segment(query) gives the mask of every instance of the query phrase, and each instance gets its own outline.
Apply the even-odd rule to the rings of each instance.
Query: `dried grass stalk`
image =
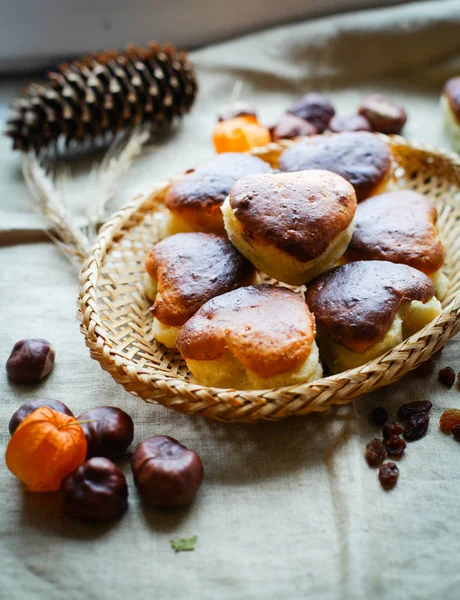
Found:
[[[114,194],[116,185],[142,151],[144,145],[150,136],[150,131],[145,127],[139,127],[132,130],[128,136],[113,141],[101,161],[94,164],[88,176],[88,195],[87,222],[81,229],[67,207],[65,198],[70,188],[72,173],[68,165],[61,165],[55,170],[53,175],[43,167],[34,153],[22,153],[22,170],[24,178],[34,200],[35,207],[51,226],[51,230],[43,229],[44,233],[56,244],[62,253],[74,263],[81,264],[91,248],[91,242],[96,236],[99,225],[103,222],[106,216],[106,209]]]
[[[57,245],[61,252],[73,262],[82,262],[90,250],[91,244],[88,238],[75,223],[74,218],[61,201],[55,189],[53,180],[39,162],[35,154],[22,152],[22,170],[25,181],[32,195],[35,206],[52,227],[52,233],[47,230],[43,230]]]
[[[137,127],[132,130],[130,134],[122,140],[113,141],[101,162],[93,167],[89,175],[89,180],[92,188],[87,212],[89,234],[93,239],[96,235],[98,226],[106,217],[106,208],[113,197],[116,185],[124,174],[128,171],[133,162],[141,153],[144,145],[150,137],[150,130],[145,127]]]

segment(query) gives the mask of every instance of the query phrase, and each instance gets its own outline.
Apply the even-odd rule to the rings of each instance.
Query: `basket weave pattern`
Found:
[[[159,185],[151,193],[138,197],[115,214],[104,226],[81,272],[79,299],[79,315],[82,331],[93,358],[131,393],[149,402],[157,402],[181,412],[223,420],[252,422],[262,419],[277,420],[288,416],[323,411],[334,405],[348,404],[356,397],[392,383],[426,360],[460,330],[460,189],[460,157],[411,144],[399,137],[388,138],[381,136],[389,143],[394,155],[394,171],[390,189],[410,188],[429,196],[436,202],[439,214],[438,225],[446,253],[445,271],[449,278],[449,292],[443,303],[443,312],[425,328],[382,356],[360,367],[307,384],[259,391],[246,391],[205,387],[192,383],[185,364],[178,353],[167,349],[153,339],[151,333],[152,317],[148,309],[151,303],[143,295],[144,257],[155,242],[162,238],[161,218],[162,202],[169,183]],[[284,142],[257,149],[253,153],[276,166],[279,153],[293,142]]]

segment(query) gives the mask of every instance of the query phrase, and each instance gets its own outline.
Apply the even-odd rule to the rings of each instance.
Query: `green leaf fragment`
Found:
[[[171,547],[177,552],[186,551],[195,551],[195,546],[197,542],[197,535],[189,538],[183,538],[176,540],[170,540]]]

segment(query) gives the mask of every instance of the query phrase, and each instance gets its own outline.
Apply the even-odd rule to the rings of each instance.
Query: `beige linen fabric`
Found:
[[[24,336],[41,336],[53,341],[58,356],[51,376],[37,386],[13,385],[0,368],[0,444],[3,456],[8,440],[8,419],[22,402],[37,397],[59,398],[77,413],[97,405],[119,405],[132,415],[135,425],[135,444],[153,434],[170,434],[202,455],[206,478],[192,507],[172,512],[149,510],[142,505],[133,484],[128,459],[121,463],[129,482],[129,508],[122,520],[104,525],[81,523],[59,515],[54,494],[28,494],[0,462],[0,599],[52,599],[242,599],[334,600],[339,599],[458,599],[460,586],[458,516],[460,445],[438,431],[438,418],[445,408],[460,405],[458,389],[444,390],[434,376],[422,379],[410,374],[398,384],[321,415],[254,425],[225,424],[184,416],[131,397],[90,359],[75,318],[76,274],[52,244],[40,241],[42,220],[28,208],[27,193],[19,175],[19,159],[5,139],[0,141],[2,196],[0,227],[1,290],[1,363],[5,362],[13,343]],[[354,110],[365,91],[387,91],[406,105],[409,115],[406,136],[434,144],[443,144],[438,98],[443,79],[460,68],[460,2],[442,0],[350,14],[287,26],[195,52],[193,57],[200,73],[201,91],[197,105],[173,137],[141,157],[120,186],[116,201],[121,203],[136,192],[213,154],[210,139],[217,107],[227,99],[237,79],[244,83],[243,96],[254,101],[265,121],[275,119],[292,100],[310,89],[324,90],[342,112]],[[367,419],[372,407],[384,404],[393,415],[404,401],[428,398],[434,403],[428,437],[410,445],[399,464],[401,475],[397,488],[388,494],[379,487],[376,470],[369,469],[363,458],[364,444],[379,433]],[[453,340],[437,360],[437,367],[450,365],[460,370],[459,341]],[[174,554],[169,539],[198,535],[196,552]],[[22,83],[18,80],[0,84],[0,97],[4,105]],[[84,197],[72,208],[81,213]]]

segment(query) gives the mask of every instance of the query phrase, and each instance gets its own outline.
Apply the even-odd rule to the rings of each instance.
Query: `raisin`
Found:
[[[402,420],[406,420],[414,414],[425,413],[429,412],[432,407],[432,403],[427,400],[422,400],[420,401],[415,401],[404,404],[399,408],[397,415]]]
[[[404,452],[406,445],[405,441],[397,435],[393,435],[385,441],[385,447],[388,455],[395,456],[401,456]]]
[[[455,381],[455,371],[450,367],[445,367],[438,372],[438,378],[439,382],[446,386],[446,387],[451,388],[453,385]]]
[[[375,407],[371,412],[371,418],[375,425],[380,426],[384,425],[387,422],[388,418],[388,413],[386,409],[382,407]]]
[[[444,411],[440,419],[439,425],[442,431],[447,433],[451,433],[456,425],[460,425],[460,409],[451,408],[453,409],[448,409]]]
[[[366,445],[365,457],[370,467],[377,467],[385,460],[386,456],[386,452],[385,447],[381,439],[375,438]]]
[[[435,362],[432,357],[419,365],[414,371],[415,374],[419,376],[427,376],[433,373],[435,369]]]
[[[381,484],[383,488],[388,490],[393,488],[396,484],[399,476],[399,470],[394,462],[383,463],[379,468],[379,479]]]
[[[404,430],[404,427],[399,423],[395,421],[385,424],[382,430],[382,432],[384,439],[388,439],[392,436],[394,435],[398,436],[402,434]]]
[[[425,413],[418,413],[420,414],[415,414],[410,417],[404,429],[404,438],[408,441],[414,441],[419,439],[423,437],[426,433],[428,428],[429,420],[429,415]]]
[[[452,434],[455,440],[459,442],[460,442],[460,424],[458,424],[454,426],[452,430]]]

